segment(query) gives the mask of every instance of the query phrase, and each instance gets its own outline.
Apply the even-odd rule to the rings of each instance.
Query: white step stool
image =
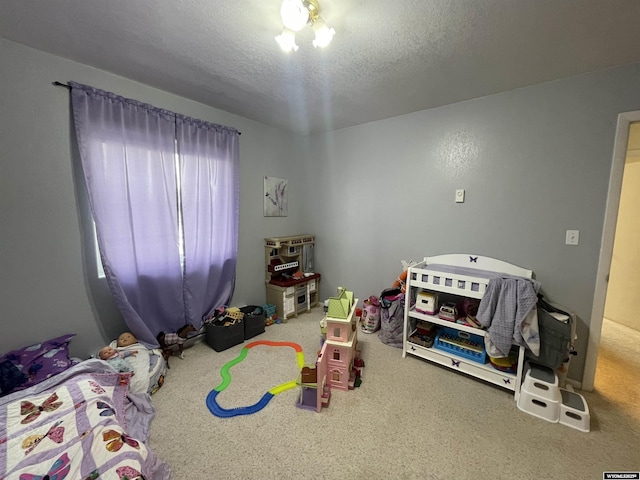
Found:
[[[561,396],[557,374],[552,369],[545,367],[532,364],[526,372],[522,387],[522,389],[526,390],[533,395],[552,402],[561,402]]]
[[[552,401],[543,397],[537,396],[523,387],[520,392],[517,404],[517,407],[522,411],[552,423],[558,423],[560,416],[560,401]]]
[[[571,427],[583,432],[590,432],[590,415],[588,406],[583,396],[577,393],[564,389],[560,389],[562,400],[560,408],[560,413],[559,422],[564,425]]]
[[[554,371],[545,367],[532,364],[525,374],[525,378],[521,388],[518,400],[517,405],[520,410],[550,422],[557,423],[560,418],[562,397],[558,383],[558,378]]]

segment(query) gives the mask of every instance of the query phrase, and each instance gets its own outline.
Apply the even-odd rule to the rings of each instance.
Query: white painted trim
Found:
[[[640,111],[632,111],[619,114],[617,123],[609,185],[598,266],[591,317],[589,327],[589,335],[582,381],[582,390],[593,391],[594,385],[598,353],[600,343],[607,289],[608,276],[610,271],[618,212],[620,200],[630,123],[640,122]]]
[[[571,386],[578,390],[583,390],[581,382],[567,378],[566,380],[566,384]]]

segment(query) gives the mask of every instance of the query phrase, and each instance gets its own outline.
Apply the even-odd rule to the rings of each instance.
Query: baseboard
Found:
[[[579,390],[582,390],[582,382],[568,378],[564,381],[568,384]]]
[[[185,348],[188,348],[196,344],[204,341],[206,337],[206,333],[203,328],[198,334],[188,337],[185,342],[184,345]]]

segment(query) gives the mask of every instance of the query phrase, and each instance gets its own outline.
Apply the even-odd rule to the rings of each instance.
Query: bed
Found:
[[[71,479],[130,479],[164,480],[170,478],[170,469],[147,445],[151,421],[155,413],[149,394],[131,392],[130,387],[132,377],[130,373],[118,373],[106,362],[95,358],[74,363],[65,352],[70,335],[12,352],[0,358],[0,364],[16,366],[12,375],[4,375],[0,381],[3,396],[0,399],[0,480]],[[18,385],[9,385],[7,379],[14,378],[27,379]],[[49,362],[55,357],[56,364]],[[30,362],[23,361],[30,356]]]

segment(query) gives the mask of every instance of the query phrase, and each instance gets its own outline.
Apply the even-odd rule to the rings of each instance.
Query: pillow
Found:
[[[8,366],[7,362],[13,364],[22,376],[11,375],[12,381],[1,381],[0,389],[4,395],[14,391],[25,389],[65,370],[71,366],[72,362],[69,357],[68,343],[76,334],[68,334],[47,341],[12,351],[0,357],[0,365]],[[22,384],[16,378],[25,380]]]
[[[5,360],[0,363],[0,394],[6,394],[12,391],[17,387],[24,384],[27,380],[27,376],[20,371],[10,360]]]

